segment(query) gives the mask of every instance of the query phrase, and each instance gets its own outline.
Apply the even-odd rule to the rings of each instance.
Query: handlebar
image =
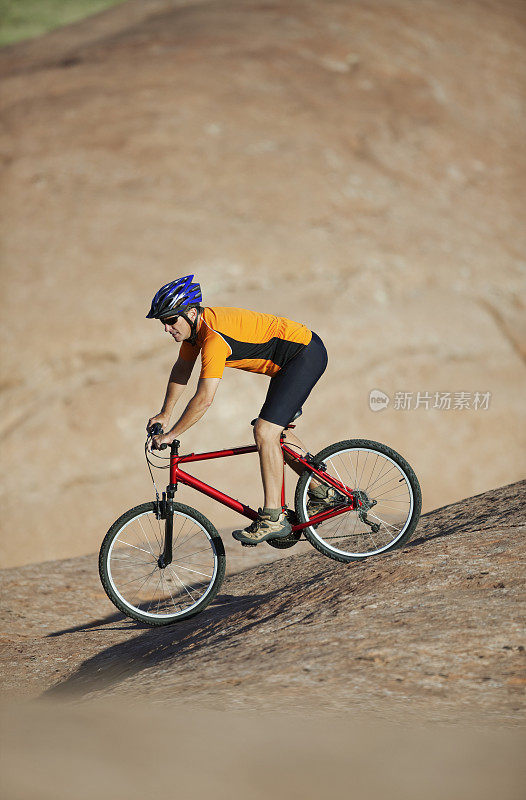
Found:
[[[160,422],[155,422],[148,430],[148,438],[152,438],[153,436],[160,435],[164,433],[162,426]],[[162,450],[167,449],[168,444],[164,443],[157,449]],[[179,440],[174,440],[173,445],[175,445],[175,449],[177,453],[177,451],[179,444]]]
[[[164,433],[163,428],[160,422],[156,422],[147,430],[148,434],[148,438],[152,438],[155,436],[160,435]],[[159,450],[163,450],[167,448],[168,444],[160,444]]]

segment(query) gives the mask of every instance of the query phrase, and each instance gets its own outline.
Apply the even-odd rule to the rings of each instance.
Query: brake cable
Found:
[[[154,455],[148,448],[148,443],[151,438],[153,438],[151,433],[148,434],[145,444],[145,457],[152,482],[155,492],[157,505],[160,503],[160,494],[157,486],[155,482],[154,476],[152,471],[152,467],[160,469],[166,469],[170,467],[169,463],[164,465],[156,464],[155,462],[151,461],[148,454]],[[169,461],[171,457],[161,456],[155,456],[160,459]]]

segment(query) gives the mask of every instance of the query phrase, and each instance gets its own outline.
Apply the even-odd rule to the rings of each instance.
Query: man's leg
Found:
[[[254,436],[258,449],[264,493],[264,507],[260,510],[259,519],[243,531],[233,531],[234,538],[247,543],[250,535],[254,544],[263,541],[271,535],[286,535],[286,527],[290,528],[290,524],[282,511],[281,498],[283,475],[283,454],[280,444],[280,435],[297,410],[301,408],[315,384],[323,373],[327,364],[327,352],[321,340],[313,331],[311,342],[284,366],[271,379],[266,398],[254,427]],[[288,442],[304,449],[299,439],[288,433]],[[268,533],[261,533],[259,529],[263,531],[266,526]],[[295,471],[301,471],[294,465]]]
[[[337,493],[334,489],[330,488],[325,484],[312,477],[309,486],[307,509],[308,514],[312,516],[314,514],[328,509],[342,501],[343,497]],[[284,431],[285,439],[286,443],[290,445],[292,450],[304,456],[307,451],[300,439],[290,431]],[[291,457],[284,453],[285,462],[299,475],[303,473],[304,467],[298,462],[294,461]]]
[[[257,544],[269,539],[287,537],[291,532],[291,525],[282,509],[281,498],[283,475],[283,456],[280,444],[280,436],[284,426],[258,418],[254,426],[254,436],[258,449],[264,492],[264,506],[258,510],[258,518],[249,526],[243,530],[236,530],[232,532],[235,539],[245,544]]]
[[[305,456],[307,450],[299,438],[291,431],[287,429],[284,433],[285,442],[299,455]],[[304,467],[285,453],[283,454],[284,458],[289,467],[299,475],[304,471]]]
[[[258,449],[264,493],[264,508],[275,509],[281,508],[281,493],[283,477],[283,455],[280,443],[280,437],[283,426],[258,418],[254,426],[254,436]]]
[[[264,491],[264,507],[273,509],[281,507],[281,491],[283,476],[283,457],[290,467],[300,476],[304,470],[303,465],[295,461],[281,450],[280,439],[281,432],[284,432],[285,441],[299,454],[304,455],[308,452],[301,441],[291,430],[283,431],[283,427],[259,418],[254,427],[254,437],[258,446],[258,452],[260,459],[260,466]],[[323,485],[313,477],[309,488],[313,489]]]
[[[285,442],[290,445],[292,449],[300,455],[305,456],[307,450],[299,438],[291,431],[289,430],[284,432],[285,438]],[[305,469],[302,464],[292,459],[291,457],[284,453],[284,458],[289,467],[299,475],[301,475]],[[312,490],[323,485],[317,479],[313,477],[310,484],[310,489]]]

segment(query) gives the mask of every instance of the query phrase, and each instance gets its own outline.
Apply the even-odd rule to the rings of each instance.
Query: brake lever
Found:
[[[148,431],[147,442],[149,438],[153,438],[153,436],[160,435],[164,433],[161,423],[154,423]],[[169,445],[163,442],[157,450],[162,450],[166,449]],[[176,454],[180,443],[179,440],[174,440],[175,448]]]
[[[147,431],[147,442],[155,436],[160,435],[164,433],[162,425],[160,422],[155,422]],[[165,443],[158,448],[155,449],[160,450],[164,450],[169,446]]]
[[[163,428],[161,423],[159,422],[155,422],[148,430],[148,437],[152,437],[158,435],[163,434]]]

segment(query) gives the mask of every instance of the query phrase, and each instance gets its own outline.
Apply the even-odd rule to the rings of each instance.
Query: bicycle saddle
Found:
[[[302,415],[302,409],[300,408],[295,414],[290,421],[289,425],[293,422],[300,416]],[[251,425],[254,426],[257,420],[258,419],[255,419],[251,421]]]

